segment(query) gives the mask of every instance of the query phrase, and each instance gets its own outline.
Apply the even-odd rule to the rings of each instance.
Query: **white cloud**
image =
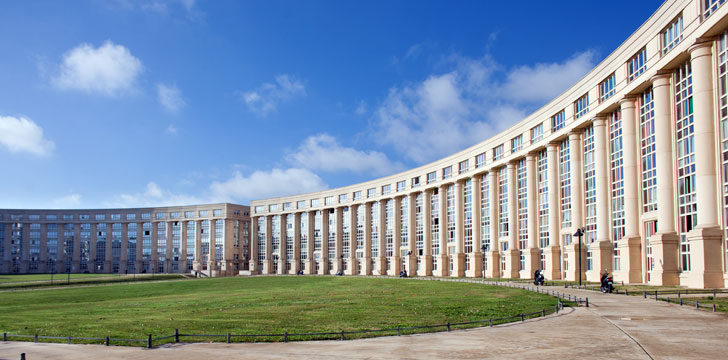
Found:
[[[359,173],[369,173],[375,176],[391,174],[403,169],[403,164],[391,162],[385,154],[375,151],[367,152],[343,146],[332,136],[327,134],[319,134],[306,138],[295,152],[289,154],[286,159],[297,167],[303,167],[309,169],[320,170],[328,172],[347,171]]]
[[[176,135],[178,131],[176,127],[174,125],[170,124],[165,130],[165,133],[169,135]]]
[[[247,105],[251,111],[262,114],[266,114],[277,109],[278,105],[283,102],[288,101],[297,96],[306,96],[306,92],[303,83],[293,77],[292,78],[285,74],[275,77],[275,83],[265,83],[255,90],[242,93],[242,99]]]
[[[507,79],[502,88],[502,96],[519,101],[548,101],[556,97],[595,66],[594,59],[596,54],[592,51],[585,51],[574,56],[563,63],[555,63],[537,64],[533,66],[521,66],[514,69],[507,75]]]
[[[74,193],[61,197],[57,198],[53,200],[53,205],[62,208],[73,208],[78,207],[81,203],[81,194]]]
[[[319,191],[329,188],[319,176],[306,169],[298,168],[276,169],[268,171],[256,171],[245,177],[240,171],[236,171],[231,178],[223,182],[213,182],[210,187],[212,199],[216,201],[229,201],[246,202],[252,199],[258,199]]]
[[[51,80],[57,88],[65,90],[77,90],[92,93],[97,93],[109,96],[117,96],[124,93],[133,91],[136,85],[137,79],[143,68],[141,61],[132,55],[126,47],[108,41],[96,49],[88,44],[79,45],[65,54],[59,69],[59,75]]]
[[[544,64],[518,67],[508,70],[488,56],[477,59],[458,56],[450,56],[448,63],[452,64],[451,69],[444,73],[432,75],[420,82],[406,84],[391,88],[388,95],[374,113],[374,139],[381,145],[391,146],[405,157],[418,163],[425,163],[453,153],[486,139],[523,118],[529,113],[564,91],[593,67],[595,54],[590,50],[576,55],[562,63]]]
[[[360,100],[355,110],[355,113],[360,116],[362,116],[366,114],[367,110],[367,105],[366,101],[362,100]]]
[[[167,85],[160,83],[157,86],[157,93],[159,102],[168,112],[173,113],[177,113],[180,109],[186,105],[181,92],[176,85]]]
[[[51,154],[55,147],[55,143],[45,138],[43,133],[43,129],[30,119],[25,117],[0,116],[0,144],[7,148],[12,153],[18,153],[25,152],[40,156],[47,156]]]
[[[197,204],[206,203],[202,198],[181,194],[177,194],[163,189],[154,182],[148,182],[144,191],[132,194],[121,194],[113,198],[109,201],[105,202],[105,206],[114,207],[134,207],[171,206]]]

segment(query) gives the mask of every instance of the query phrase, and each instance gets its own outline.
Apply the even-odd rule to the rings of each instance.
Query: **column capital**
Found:
[[[688,52],[690,53],[691,59],[695,59],[704,56],[712,56],[712,48],[713,42],[712,40],[698,39],[695,43],[688,48]]]
[[[592,125],[595,127],[601,127],[606,126],[606,116],[604,115],[598,115],[592,119]]]
[[[638,98],[637,96],[631,95],[627,95],[618,101],[619,106],[620,104],[620,109],[623,110],[629,108],[636,108],[636,102]]]
[[[569,131],[568,136],[570,141],[576,141],[580,139],[581,133],[581,129],[579,128],[574,128]]]
[[[507,169],[510,171],[512,169],[516,170],[515,169],[517,164],[515,163],[519,160],[517,159],[513,159],[507,163]]]
[[[526,154],[526,158],[527,162],[535,162],[537,157],[541,150],[537,150],[530,151]]]
[[[560,140],[558,141],[552,141],[547,144],[547,151],[550,152],[557,152],[561,141]]]
[[[671,76],[671,72],[666,72],[660,71],[655,75],[650,78],[650,80],[652,83],[653,88],[656,88],[664,86],[669,86],[670,84]]]

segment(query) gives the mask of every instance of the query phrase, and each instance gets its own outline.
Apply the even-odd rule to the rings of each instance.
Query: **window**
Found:
[[[608,118],[609,122],[610,149],[610,160],[612,203],[612,234],[614,250],[614,270],[620,270],[620,253],[617,246],[619,241],[624,238],[625,232],[624,203],[624,185],[623,162],[622,127],[621,111],[617,110],[609,114]]]
[[[528,175],[526,169],[526,158],[519,160],[516,167],[517,207],[518,229],[518,239],[521,270],[525,269],[525,254],[523,250],[528,248],[528,213],[527,194],[528,190],[527,185],[527,179]]]
[[[552,132],[555,132],[563,128],[565,124],[565,111],[563,110],[551,117],[552,123]]]
[[[278,204],[270,204],[269,207],[269,211],[271,212],[278,211],[279,209],[279,208]]]
[[[330,205],[335,203],[335,197],[333,196],[328,196],[324,198],[324,204],[326,205]]]
[[[511,140],[511,153],[514,153],[522,149],[523,142],[522,137],[522,135],[519,135]]]
[[[693,96],[691,62],[687,61],[676,70],[675,79],[675,104],[677,144],[676,148],[677,156],[677,161],[678,187],[677,185],[679,212],[680,256],[681,271],[690,271],[691,267],[690,245],[686,235],[695,227],[697,220],[697,208],[695,188],[695,160],[694,143]]]
[[[381,188],[381,191],[382,195],[385,195],[390,193],[391,191],[391,185],[389,184],[385,185],[384,184]]]
[[[539,247],[542,249],[546,248],[549,244],[549,218],[548,214],[549,210],[549,204],[548,171],[548,160],[547,151],[545,150],[539,152],[537,158],[537,177],[538,195],[539,237]]]
[[[463,212],[463,244],[465,253],[473,253],[473,197],[472,180],[468,178],[463,183],[463,196],[462,200]]]
[[[704,18],[708,17],[716,11],[722,4],[726,2],[726,0],[704,0],[704,7],[703,12]]]
[[[600,102],[603,102],[615,94],[615,74],[613,73],[607,78],[599,84],[599,98]]]
[[[567,228],[572,226],[571,218],[571,201],[570,160],[570,148],[569,140],[568,138],[561,141],[559,148],[559,155],[560,199],[561,225],[562,228]]]
[[[180,217],[180,216],[179,212],[170,212],[170,214],[169,214],[171,219],[176,219]],[[112,216],[113,218],[113,215]]]
[[[641,74],[645,71],[646,67],[646,48],[641,49],[634,57],[629,60],[628,65],[628,80],[631,81],[637,78]]]
[[[654,106],[652,89],[651,88],[641,94],[639,102],[640,124],[641,172],[642,188],[643,211],[648,212],[657,210],[657,195],[656,158],[655,135]]]
[[[214,209],[213,212],[213,216],[217,217],[222,216],[223,216],[223,210],[221,209]]]
[[[299,200],[301,201],[297,201],[296,209],[302,209],[306,207],[306,201],[304,200]]]
[[[46,217],[45,217],[47,221],[53,221],[57,220],[57,215],[46,215]]]
[[[266,207],[263,206],[255,206],[254,211],[256,214],[261,213],[265,212],[264,211],[264,208]]]
[[[438,189],[434,188],[432,194],[430,198],[431,228],[431,251],[433,256],[440,254],[439,249],[439,233],[440,235],[439,226],[439,198]]]
[[[411,179],[411,186],[412,188],[419,187],[421,184],[420,180],[421,178],[422,177],[418,176]]]
[[[353,193],[353,200],[361,200],[362,198],[362,191],[357,191]]]
[[[434,171],[427,174],[427,184],[430,184],[436,182],[436,171],[435,173]]]
[[[28,218],[30,220],[40,220],[40,215],[29,215]]]
[[[292,208],[292,203],[290,202],[285,202],[287,203],[283,203],[283,208],[284,212],[286,210],[291,210]]]
[[[63,215],[63,220],[69,221],[67,220],[72,220],[74,219],[74,215]],[[1,216],[0,218],[1,220]]]
[[[538,124],[538,125],[532,128],[531,127],[530,134],[531,144],[533,144],[543,139],[543,124]]]
[[[207,210],[200,210],[199,212],[199,216],[202,217],[207,217],[209,215],[209,211]],[[276,209],[277,211],[277,208]]]
[[[141,215],[141,219],[147,220],[151,219],[151,213],[142,213]]]
[[[582,116],[586,114],[589,110],[589,103],[588,92],[574,103],[574,107],[575,119],[577,119]]]
[[[683,24],[683,19],[681,14],[677,19],[666,28],[662,33],[662,51],[663,55],[670,51],[674,47],[682,40]]]
[[[502,159],[504,156],[504,145],[502,144],[494,148],[493,149],[493,160],[496,161]]]
[[[584,158],[583,156],[584,178],[585,226],[585,243],[588,244],[594,243],[596,239],[597,221],[596,187],[595,166],[595,139],[593,125],[584,129],[583,136]],[[589,256],[591,248],[587,247],[587,257]]]
[[[728,32],[724,32],[719,38],[717,46],[718,53],[717,72],[719,76],[718,89],[720,111],[718,113],[720,117],[720,125],[721,155],[720,159],[722,174],[722,184],[724,189],[728,189]],[[723,190],[723,218],[728,220],[728,191]],[[725,251],[725,261],[728,261],[728,221],[723,221],[724,227]]]
[[[491,225],[490,216],[490,172],[489,172],[482,175],[480,184],[481,198],[481,232],[482,244],[485,245],[486,251],[491,250],[491,244],[490,229]]]
[[[469,160],[464,160],[459,163],[459,174],[462,174],[468,171],[469,169]]]
[[[347,201],[347,198],[348,200],[347,194],[341,194],[337,197],[339,198],[339,203],[342,203]]]
[[[367,196],[368,198],[372,198],[376,196],[376,188],[371,188],[367,190]]]
[[[155,213],[155,218],[158,219],[165,219],[166,217],[166,213],[160,212],[159,213]],[[97,216],[97,221],[98,219],[98,214]]]
[[[396,191],[399,192],[404,191],[406,187],[406,181],[402,180],[404,181],[398,181],[396,184]]]
[[[482,153],[476,156],[476,168],[479,168],[485,165],[486,163],[486,153]]]
[[[508,236],[509,232],[508,205],[508,181],[507,168],[503,166],[498,172],[498,185],[499,189],[498,193],[499,197],[499,236],[504,237]]]
[[[194,218],[194,211],[185,211],[184,213],[184,217],[187,218]],[[258,212],[257,209],[256,212]],[[256,209],[258,208],[257,206]],[[262,212],[262,209],[261,210]]]
[[[95,215],[95,220],[105,220],[106,216],[103,214],[99,214]]]
[[[136,218],[136,214],[127,214],[125,215],[126,219],[127,220],[135,220]]]
[[[442,169],[442,179],[450,178],[452,175],[452,166],[448,166],[448,167]]]
[[[311,202],[311,207],[315,207],[320,205],[320,199],[312,199]]]

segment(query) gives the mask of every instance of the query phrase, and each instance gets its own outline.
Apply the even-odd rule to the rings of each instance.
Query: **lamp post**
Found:
[[[486,251],[487,249],[485,244],[483,244],[481,248],[482,254],[482,273],[483,281],[485,281],[486,275],[486,270],[485,266],[486,258]]]
[[[344,260],[344,256],[343,252],[340,256],[340,273],[343,277],[344,271],[343,266]]]
[[[579,286],[583,285],[582,284],[582,260],[581,241],[581,237],[585,234],[583,233],[584,229],[585,228],[577,228],[577,231],[572,235],[578,238],[578,262],[579,282]]]

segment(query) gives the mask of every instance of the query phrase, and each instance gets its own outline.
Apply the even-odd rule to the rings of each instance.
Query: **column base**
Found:
[[[281,275],[285,274],[288,272],[287,269],[287,263],[285,260],[281,259],[278,262],[278,268],[276,274]]]
[[[355,275],[359,274],[358,258],[350,258],[346,259],[347,263],[347,268],[345,272],[346,275]]]
[[[103,273],[111,274],[113,269],[112,268],[112,262],[111,260],[107,260],[105,261],[104,262],[104,269]]]
[[[589,245],[592,253],[592,270],[587,275],[589,281],[601,282],[601,274],[606,271],[607,273],[612,274],[613,272],[613,244],[608,240],[604,240],[596,242]]]
[[[402,271],[403,270],[401,264],[401,258],[398,256],[392,256],[390,259],[390,268],[386,271],[387,275],[394,276],[398,276],[401,270]]]
[[[532,279],[536,270],[544,270],[541,267],[541,252],[539,248],[529,248],[523,250],[525,258],[525,265],[524,272],[526,276],[525,278]]]
[[[615,270],[615,280],[619,279],[629,284],[636,283],[642,283],[642,265],[641,242],[641,238],[638,236],[632,236],[618,241],[618,247],[620,254],[619,258],[620,262],[620,270]]]
[[[496,250],[486,251],[486,278],[501,278],[502,276],[500,266],[501,266],[500,261],[500,253]]]
[[[648,241],[652,249],[652,256],[654,260],[654,269],[649,272],[648,283],[651,285],[680,285],[678,262],[679,238],[675,232],[670,233],[658,233],[650,237]]]
[[[304,274],[308,275],[312,275],[315,274],[315,263],[310,257],[306,259],[305,262]]]
[[[441,254],[436,256],[434,260],[437,262],[437,270],[433,270],[433,276],[437,276],[442,277],[448,276],[449,272],[449,265],[448,256],[443,254]]]
[[[405,263],[408,276],[415,276],[417,273],[417,256],[413,254],[404,258],[403,261]]]
[[[698,227],[692,230],[687,234],[687,238],[690,245],[691,257],[691,269],[688,276],[688,287],[695,288],[719,288],[723,287],[724,283],[722,268],[722,230],[717,226],[711,226],[709,227]]]
[[[506,278],[515,279],[519,278],[520,253],[518,249],[509,249],[502,254],[506,259],[506,268],[503,275]]]
[[[363,258],[362,259],[362,267],[358,270],[361,270],[358,272],[362,275],[371,275],[372,273],[372,266],[371,257],[365,257]]]
[[[386,264],[386,258],[384,257],[377,257],[376,262],[377,268],[372,270],[374,275],[387,275]]]
[[[483,276],[483,257],[482,259],[483,254],[479,252],[474,252],[476,253],[471,253],[466,255],[468,258],[470,265],[470,270],[466,270],[465,276],[468,277],[478,278]]]
[[[566,246],[565,245],[567,257],[567,269],[565,269],[566,277],[566,281],[579,281],[579,279],[586,281],[585,273],[587,268],[586,263],[586,245],[582,244],[581,249],[581,268],[579,268],[579,250],[578,239],[577,242]]]
[[[465,253],[458,253],[453,256],[453,266],[449,276],[453,277],[465,277]]]
[[[425,255],[420,257],[421,263],[422,261],[421,266],[417,273],[418,276],[432,276],[432,271],[433,273],[432,267],[433,257],[430,255]]]
[[[556,245],[550,245],[543,250],[545,257],[545,263],[544,276],[546,280],[557,280],[562,278],[561,263],[561,250],[560,246]]]

